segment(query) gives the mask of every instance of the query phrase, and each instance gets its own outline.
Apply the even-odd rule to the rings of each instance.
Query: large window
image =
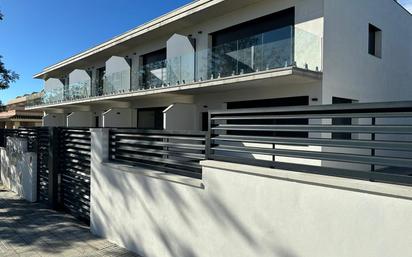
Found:
[[[164,77],[166,74],[166,64],[165,60],[167,55],[166,52],[166,48],[160,50],[146,54],[142,56],[142,61],[143,67],[141,71],[142,73],[142,82],[141,80],[142,88],[146,89],[150,87],[159,87],[163,85],[165,79]]]
[[[382,57],[382,33],[381,29],[380,29],[375,26],[371,24],[369,24],[369,33],[368,46],[368,50],[369,54],[373,55],[377,57]]]
[[[210,69],[211,75],[215,77],[219,76],[223,77],[269,69],[278,68],[291,65],[293,62],[293,41],[294,7],[286,10],[282,11],[240,24],[212,33],[212,42],[213,46],[212,53],[212,60]]]

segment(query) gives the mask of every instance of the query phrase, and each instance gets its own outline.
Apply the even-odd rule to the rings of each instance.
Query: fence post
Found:
[[[49,204],[53,209],[57,209],[59,206],[59,128],[55,127],[50,127],[49,130],[48,165],[49,174],[48,175],[48,192]]]
[[[211,112],[209,110],[208,115],[208,131],[206,133],[205,150],[205,158],[206,160],[210,160],[211,158],[211,146],[212,128],[211,130],[212,126]]]
[[[0,147],[5,147],[5,135],[3,127],[1,130],[0,128]]]

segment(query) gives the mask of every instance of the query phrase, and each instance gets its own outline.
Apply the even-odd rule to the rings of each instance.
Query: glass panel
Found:
[[[160,61],[148,64],[142,67],[141,72],[140,70],[141,76],[141,89],[147,89],[153,87],[158,88],[156,87],[161,87],[163,84],[167,82],[166,79],[166,60],[162,60],[164,61]]]
[[[123,71],[106,74],[105,75],[103,81],[103,94],[125,93],[130,91],[130,83],[131,79],[130,74],[130,70],[123,70]]]
[[[322,71],[322,39],[314,34],[293,26],[288,26],[283,28],[270,31],[250,37],[241,39],[211,48],[199,50],[195,53],[155,62],[143,66],[138,73],[139,89],[143,90],[151,88],[167,87],[220,78],[263,71],[280,68],[294,66],[315,71]],[[44,93],[42,102],[49,103],[90,97],[90,81],[82,83],[70,84],[66,90],[56,89]],[[104,75],[102,93],[96,88],[93,93],[98,95],[123,93],[131,90],[130,70]]]
[[[64,99],[67,100],[74,100],[79,99],[86,98],[91,96],[90,92],[91,86],[91,82],[90,80],[88,81],[73,83],[69,84],[64,93]]]
[[[294,56],[296,65],[297,67],[311,70],[316,71],[322,71],[322,39],[316,35],[306,31],[299,28],[295,28],[295,52]]]
[[[231,76],[256,72],[296,65],[299,67],[314,70],[321,70],[321,39],[315,35],[299,29],[295,30],[294,26],[288,26],[283,28],[270,31],[250,37],[227,43],[212,48],[197,51],[195,55],[186,55],[146,65],[141,70],[141,75],[143,88],[150,88],[162,86],[173,86],[179,84],[186,84],[195,81],[202,81]]]

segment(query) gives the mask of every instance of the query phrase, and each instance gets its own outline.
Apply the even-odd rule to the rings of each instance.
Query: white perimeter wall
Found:
[[[391,0],[349,0],[345,1],[337,0],[325,0],[324,7],[325,22],[324,43],[324,103],[331,103],[333,96],[343,97],[357,100],[361,102],[401,100],[412,100],[412,94],[412,16]],[[382,30],[382,59],[368,54],[368,26],[369,22]]]
[[[94,117],[92,112],[73,112],[67,116],[67,127],[92,127],[93,125],[93,117]]]
[[[203,179],[198,181],[148,170],[118,165],[102,164],[102,158],[108,154],[106,133],[105,137],[92,135],[91,231],[146,257],[183,257],[270,256],[295,257],[299,256],[312,257],[328,256],[341,257],[370,257],[407,256],[412,250],[412,220],[412,195],[409,188],[359,181],[251,167],[242,165],[208,162],[204,163]],[[398,193],[400,197],[393,197]]]
[[[45,116],[43,116],[42,126],[47,127],[52,127],[65,126],[66,124],[66,114],[60,113],[48,113],[50,114],[45,114]]]
[[[196,105],[192,104],[181,104],[177,103],[173,104],[163,111],[164,125],[164,130],[199,130],[197,115],[197,109]]]
[[[136,110],[123,108],[113,108],[102,114],[103,120],[103,127],[115,127],[121,128],[119,127],[127,128],[136,127],[136,118],[134,118],[137,114],[136,115]]]
[[[14,138],[8,137],[7,140],[7,148],[2,147],[0,148],[1,156],[0,165],[1,163],[1,182],[5,187],[24,199],[31,202],[37,201],[37,153],[27,151],[27,139]]]

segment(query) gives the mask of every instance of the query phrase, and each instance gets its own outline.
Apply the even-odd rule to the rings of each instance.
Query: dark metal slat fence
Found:
[[[110,159],[113,161],[133,165],[139,165],[170,173],[196,178],[201,178],[201,168],[199,161],[205,159],[205,137],[206,133],[193,131],[171,131],[149,130],[125,129],[110,129]]]
[[[387,103],[347,104],[315,106],[230,110],[225,111],[211,112],[209,116],[209,130],[207,146],[208,159],[233,162],[275,168],[284,168],[297,171],[386,182],[412,185],[412,102],[394,102]],[[295,122],[303,119],[307,120],[307,125]]]

